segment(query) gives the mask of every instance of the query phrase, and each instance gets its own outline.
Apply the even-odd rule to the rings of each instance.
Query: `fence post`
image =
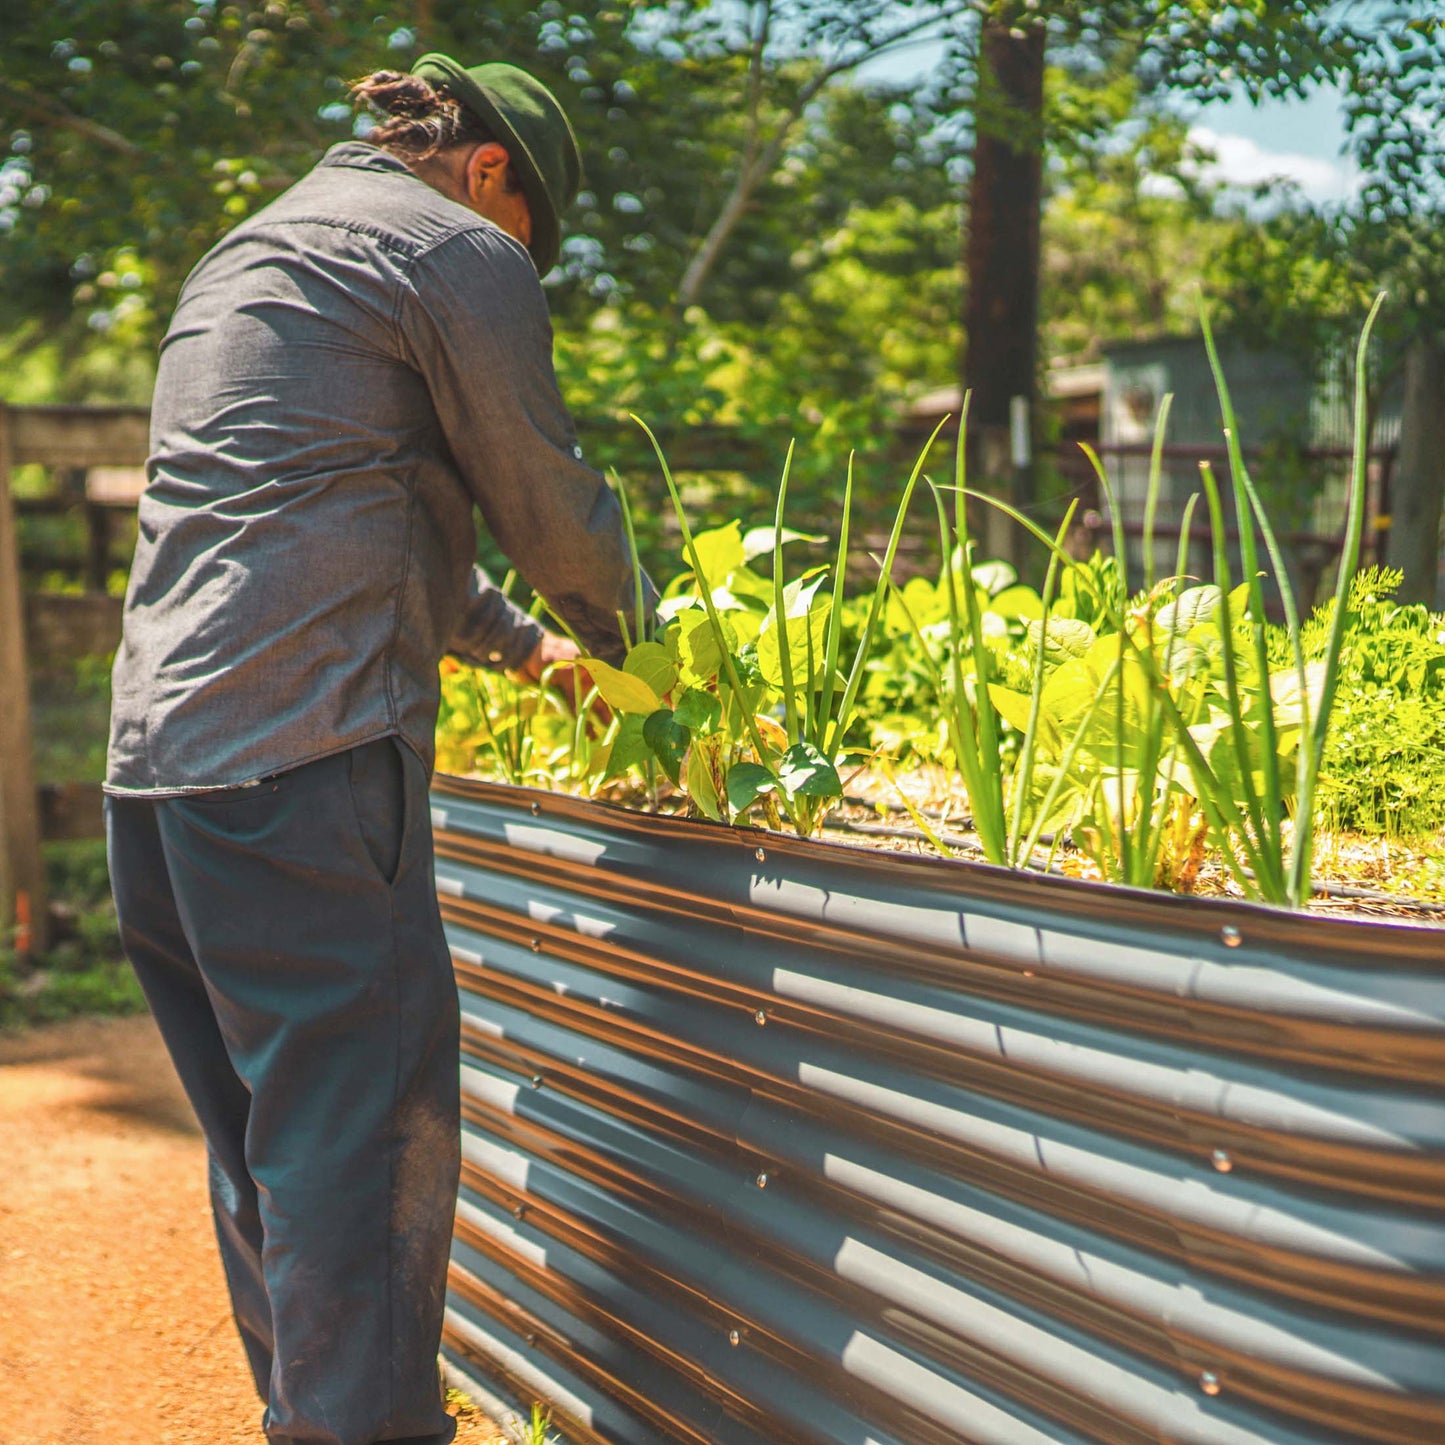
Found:
[[[40,847],[40,822],[33,761],[33,741],[18,540],[10,487],[11,461],[10,426],[7,408],[0,402],[0,944],[7,943],[13,933],[15,949],[21,955],[39,955],[48,947],[48,913],[44,865]]]

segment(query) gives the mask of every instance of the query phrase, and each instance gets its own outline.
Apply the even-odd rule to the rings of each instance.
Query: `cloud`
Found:
[[[1202,178],[1240,187],[1250,187],[1281,178],[1294,182],[1308,199],[1315,202],[1342,201],[1352,196],[1359,186],[1358,172],[1348,158],[1323,158],[1295,152],[1269,150],[1249,137],[1221,133],[1209,127],[1196,125],[1189,132],[1190,141],[1214,155],[1214,160],[1200,167]]]

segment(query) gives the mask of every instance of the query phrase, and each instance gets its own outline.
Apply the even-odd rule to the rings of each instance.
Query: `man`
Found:
[[[407,76],[379,72],[356,88],[383,116],[370,141],[336,145],[306,178],[221,240],[188,278],[161,352],[152,417],[152,456],[114,681],[107,811],[112,876],[123,940],[206,1134],[217,1233],[238,1323],[275,1445],[451,1441],[434,1370],[458,1168],[458,1007],[435,897],[427,794],[443,651],[532,673],[577,654],[571,643],[542,632],[475,573],[473,505],[520,571],[595,655],[618,657],[618,613],[632,598],[632,562],[614,497],[583,460],[552,372],[550,327],[539,279],[558,259],[559,216],[579,188],[577,143],[556,98],[523,71],[429,55]]]

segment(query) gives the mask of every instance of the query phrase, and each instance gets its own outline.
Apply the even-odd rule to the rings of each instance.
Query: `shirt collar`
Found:
[[[318,166],[336,166],[383,172],[398,172],[409,175],[413,174],[404,162],[387,152],[366,142],[353,140],[338,143],[329,148],[319,162]]]

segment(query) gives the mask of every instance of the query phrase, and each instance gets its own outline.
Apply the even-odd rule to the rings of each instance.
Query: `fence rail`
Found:
[[[1441,1441],[1445,1429],[1445,933],[1431,928],[1301,918],[1258,907],[1170,898],[642,816],[551,795],[440,777],[433,794],[439,896],[463,999],[464,1165],[445,1349],[494,1404],[548,1399],[568,1440],[607,1445],[931,1445],[935,1442],[1250,1445]]]

